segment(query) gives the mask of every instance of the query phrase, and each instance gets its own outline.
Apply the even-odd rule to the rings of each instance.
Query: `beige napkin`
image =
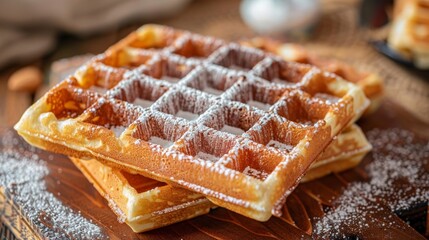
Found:
[[[64,31],[73,34],[84,36],[89,35],[112,28],[133,20],[150,20],[156,18],[169,16],[181,10],[190,0],[78,0],[0,0],[0,68],[8,64],[15,62],[23,61],[41,56],[54,47],[55,43],[56,33],[60,31]]]

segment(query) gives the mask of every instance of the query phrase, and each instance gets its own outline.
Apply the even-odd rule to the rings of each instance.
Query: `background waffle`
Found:
[[[390,47],[402,55],[407,58],[411,58],[416,66],[423,69],[429,68],[429,0],[395,0],[393,20],[388,39],[388,43]]]
[[[279,215],[279,210],[286,197],[293,189],[312,162],[341,130],[356,120],[370,103],[359,87],[343,80],[336,75],[324,72],[313,66],[286,62],[262,51],[157,25],[146,25],[86,64],[72,76],[52,89],[24,113],[22,118],[15,127],[22,136],[35,145],[80,158],[95,158],[105,163],[113,164],[142,175],[189,189],[207,196],[213,203],[258,220],[267,220],[273,213]]]
[[[371,101],[370,105],[364,114],[369,114],[375,111],[380,106],[384,90],[384,84],[382,79],[378,74],[371,72],[362,72],[343,62],[330,58],[328,59],[320,57],[314,54],[309,53],[303,46],[297,44],[287,43],[283,43],[265,38],[253,38],[253,39],[242,41],[242,44],[246,46],[256,47],[265,51],[270,52],[282,57],[285,61],[290,61],[309,64],[316,66],[326,71],[334,73],[348,81],[352,82],[360,86],[363,90],[365,94]]]
[[[121,222],[125,222],[136,232],[142,232],[168,225],[194,217],[207,213],[210,209],[215,206],[202,195],[180,188],[170,186],[162,182],[147,178],[141,175],[128,173],[117,168],[113,168],[103,164],[96,160],[81,160],[74,158],[70,158],[73,162],[106,200]],[[365,155],[371,148],[364,135],[357,125],[353,125],[344,131],[333,141],[310,167],[303,179],[305,181],[320,177],[334,171],[340,171],[344,167],[349,168],[356,165]]]

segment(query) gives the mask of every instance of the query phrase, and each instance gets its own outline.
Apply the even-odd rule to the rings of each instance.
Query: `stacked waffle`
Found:
[[[420,68],[425,69],[429,68],[429,0],[395,0],[393,21],[388,40],[389,46],[406,58],[412,59],[415,65]]]
[[[137,232],[146,231],[207,213],[214,206],[223,207],[260,221],[266,221],[273,214],[278,216],[285,199],[303,177],[307,180],[356,165],[371,148],[364,135],[354,123],[370,104],[360,86],[311,65],[289,62],[262,50],[156,25],[146,25],[85,64],[72,75],[56,86],[27,110],[15,128],[29,143],[48,150],[68,155],[76,165],[106,199],[114,212]]]
[[[243,45],[258,48],[277,55],[285,59],[283,60],[301,63],[310,64],[328,72],[334,73],[348,81],[356,84],[361,87],[365,94],[370,99],[370,105],[364,114],[369,114],[375,111],[380,105],[384,90],[383,87],[383,81],[377,73],[359,71],[344,62],[329,58],[323,58],[319,56],[310,54],[305,48],[299,45],[291,43],[282,43],[270,39],[262,38],[256,38],[242,42]]]

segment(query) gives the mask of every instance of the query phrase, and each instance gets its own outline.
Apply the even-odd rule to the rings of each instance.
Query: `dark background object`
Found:
[[[361,26],[371,28],[377,28],[381,27],[385,25],[389,22],[388,10],[392,8],[393,4],[393,0],[363,0],[360,6],[359,15],[359,22]]]
[[[410,67],[414,67],[414,66],[413,62],[409,59],[405,58],[401,55],[395,51],[391,49],[388,45],[386,40],[377,40],[375,41],[370,41],[370,43],[377,51],[391,59],[406,66]]]

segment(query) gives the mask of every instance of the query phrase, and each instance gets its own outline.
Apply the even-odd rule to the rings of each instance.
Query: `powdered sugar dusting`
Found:
[[[227,125],[224,125],[220,131],[230,133],[238,136],[243,134],[245,132],[242,129],[235,127]]]
[[[251,100],[246,103],[251,106],[252,106],[264,111],[268,111],[271,106],[268,104],[263,103],[258,101]]]
[[[341,99],[335,96],[323,93],[318,93],[313,96],[316,98],[317,98],[327,101],[329,103],[335,103],[339,101]]]
[[[107,194],[104,196],[107,201],[109,206],[116,215],[117,217],[118,222],[123,223],[125,223],[126,219],[126,216],[113,199]]]
[[[21,149],[23,153],[19,153],[15,150],[7,150],[0,153],[0,186],[4,187],[4,193],[7,199],[12,199],[21,209],[21,211],[30,222],[35,225],[44,238],[51,239],[91,239],[106,238],[99,227],[78,213],[66,206],[52,193],[47,190],[47,186],[44,179],[49,173],[46,163],[37,156],[31,147],[29,151]],[[3,145],[16,145],[18,141],[9,135],[2,139]]]
[[[292,145],[287,144],[274,140],[270,140],[267,144],[266,146],[275,148],[281,150],[283,150],[289,152],[295,147]]]
[[[180,117],[186,119],[190,121],[192,121],[198,118],[198,114],[195,114],[191,112],[187,111],[179,110],[176,114],[177,117]]]
[[[147,100],[139,98],[136,98],[133,103],[133,104],[138,105],[144,108],[148,108],[155,102]]]
[[[249,176],[264,180],[265,179],[267,178],[269,174],[263,171],[261,171],[257,169],[255,169],[249,166],[248,166],[244,169],[243,173]]]
[[[289,82],[286,80],[279,78],[274,78],[272,81],[272,82],[285,85],[294,85],[294,83],[290,82]]]
[[[97,86],[93,85],[95,86],[91,86],[89,89],[97,93],[101,94],[105,94],[108,90],[105,88]]]
[[[167,148],[173,145],[173,142],[171,141],[166,140],[158,137],[152,136],[149,140],[150,143],[159,145],[164,148]]]
[[[249,70],[245,68],[234,64],[232,65],[231,65],[227,68],[239,71],[247,71]]]
[[[116,137],[119,137],[126,129],[126,127],[122,126],[114,126],[116,127],[112,127],[111,129],[114,133]]]
[[[210,94],[218,96],[222,94],[223,92],[223,91],[210,87],[206,86],[208,87],[203,88],[203,91]]]
[[[203,152],[201,152],[201,151],[197,153],[196,157],[201,159],[206,160],[213,162],[217,162],[219,159],[219,158],[211,154],[210,154]]]
[[[362,232],[370,227],[376,227],[385,228],[384,223],[390,221],[379,221],[371,216],[379,215],[380,212],[387,209],[394,211],[406,210],[419,203],[426,202],[429,198],[429,174],[426,168],[429,160],[429,143],[427,140],[425,143],[417,142],[413,134],[409,131],[397,129],[383,130],[374,129],[368,133],[368,137],[374,148],[372,153],[373,161],[366,167],[370,180],[367,182],[360,182],[352,183],[334,203],[335,209],[328,211],[324,217],[317,222],[315,230],[316,234],[323,238],[336,237],[347,237],[344,233],[351,226],[355,226],[357,232]]]
[[[177,83],[180,79],[175,77],[167,76],[169,75],[165,75],[161,77],[161,79],[171,83]]]

